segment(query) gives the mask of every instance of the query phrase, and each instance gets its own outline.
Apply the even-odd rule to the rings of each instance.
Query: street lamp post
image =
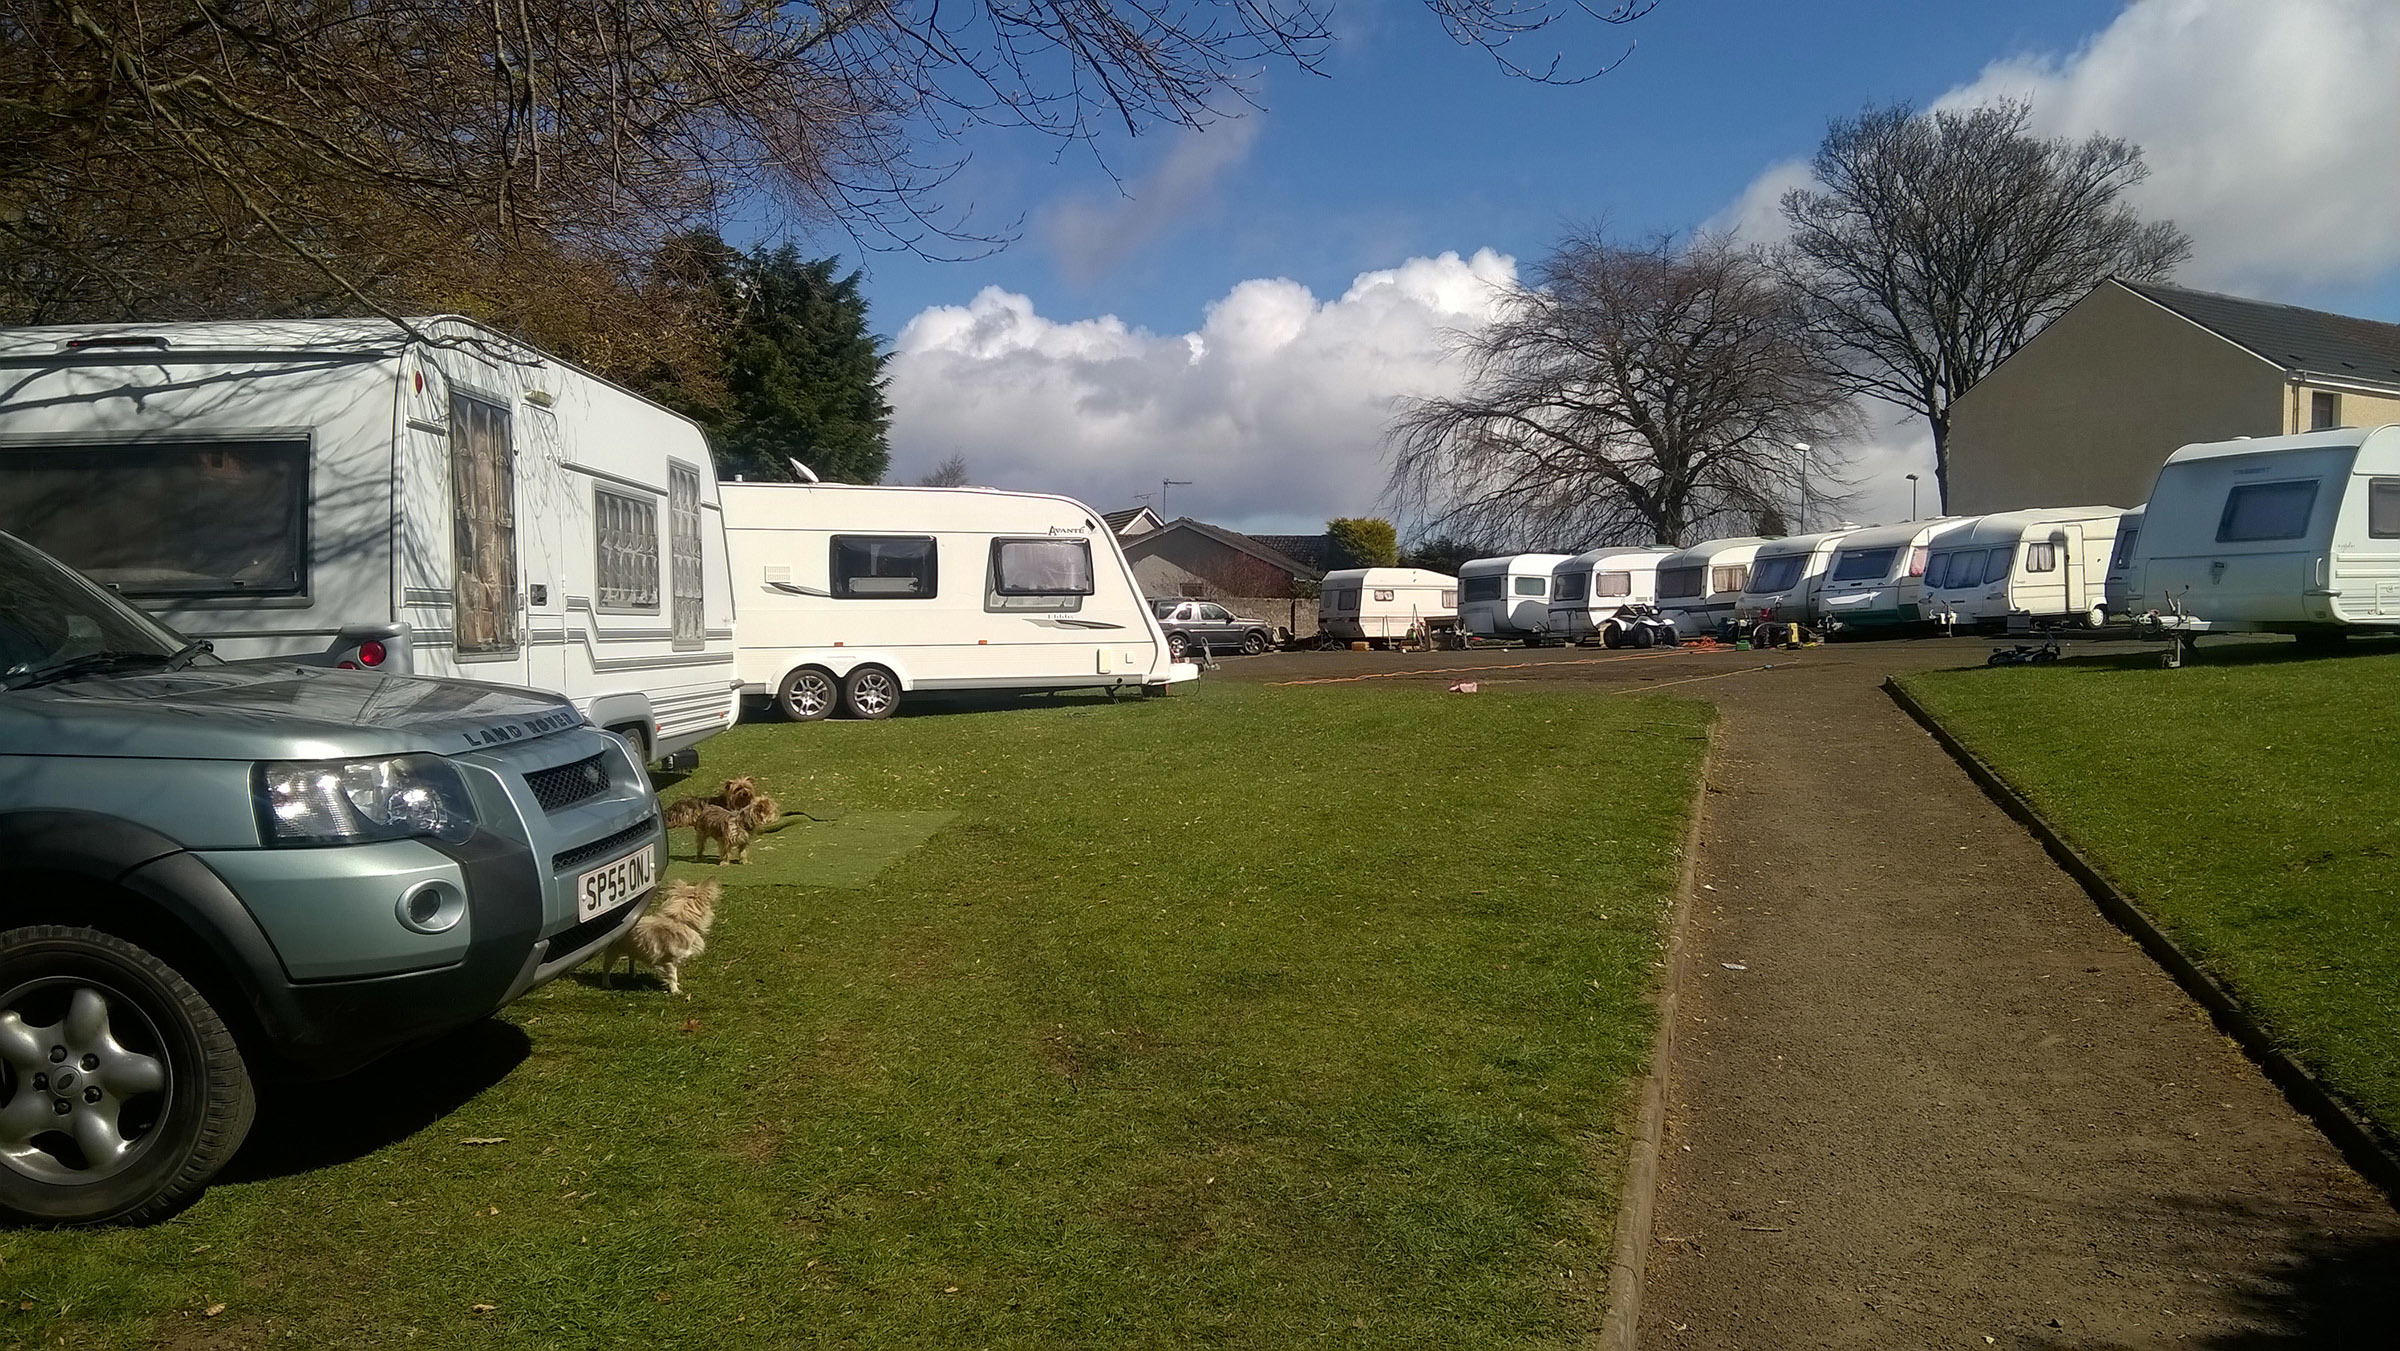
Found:
[[[1791,447],[1801,455],[1799,471],[1799,517],[1797,533],[1808,533],[1809,503],[1808,472],[1808,457],[1813,449],[1810,443],[1794,442]]]
[[[1911,485],[1911,507],[1909,519],[1912,523],[1917,519],[1918,505],[1918,491],[1919,475],[1910,473],[1904,476]]]

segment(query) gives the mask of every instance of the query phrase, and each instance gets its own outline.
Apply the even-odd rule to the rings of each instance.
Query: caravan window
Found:
[[[1482,576],[1475,576],[1462,579],[1461,597],[1468,602],[1486,602],[1500,600],[1504,593],[1504,578],[1497,574]]]
[[[453,390],[450,403],[450,437],[454,522],[455,652],[462,655],[514,654],[520,644],[514,516],[512,422],[506,407]]]
[[[1842,551],[1833,569],[1830,580],[1838,582],[1881,580],[1888,574],[1899,552],[1898,546],[1881,548],[1850,549]]]
[[[1527,597],[1544,597],[1548,589],[1548,578],[1538,576],[1522,576],[1514,579],[1514,591],[1516,595]]]
[[[657,505],[654,499],[636,497],[601,487],[595,490],[595,526],[598,604],[601,609],[656,611],[660,598],[660,580]]]
[[[1696,597],[1704,593],[1707,570],[1706,566],[1694,566],[1659,571],[1657,581],[1657,594],[1662,599]]]
[[[1585,600],[1587,580],[1591,574],[1579,572],[1558,574],[1553,601],[1576,603]]]
[[[2057,567],[2057,547],[2053,542],[2027,544],[2024,557],[2023,570],[2028,573],[2035,573],[2055,571]]]
[[[1774,593],[1788,590],[1799,581],[1806,558],[1801,555],[1786,555],[1767,559],[1757,564],[1746,589],[1753,592]]]
[[[928,599],[937,594],[937,544],[932,537],[837,535],[831,539],[831,593],[838,598],[887,599]]]
[[[2370,538],[2387,539],[2400,537],[2400,478],[2378,478],[2370,481],[2368,501],[2368,531]]]
[[[293,595],[304,591],[309,480],[309,443],[296,439],[90,445],[0,452],[0,527],[130,597]]]
[[[992,544],[987,609],[1079,610],[1083,597],[1097,593],[1090,544],[1085,539],[1035,539],[995,539]]]
[[[2216,535],[2217,542],[2242,542],[2296,539],[2305,537],[2318,483],[2314,479],[2276,483],[2238,485],[2230,489]]]
[[[1343,588],[1324,593],[1329,609],[1338,613],[1355,613],[1359,607],[1360,590],[1352,588]]]
[[[1631,594],[1631,573],[1627,571],[1611,571],[1594,574],[1594,592],[1596,596],[1604,598],[1625,597]]]
[[[2135,542],[2139,532],[2138,527],[2120,529],[2110,563],[2111,570],[2120,570],[2129,566],[2133,553]]]
[[[1445,610],[1455,610],[1457,603],[1457,593],[1455,589],[1442,589],[1439,594],[1439,606]]]
[[[695,649],[705,645],[704,580],[699,470],[692,466],[669,461],[670,568],[672,609],[670,625],[674,650]]]
[[[1747,587],[1749,575],[1748,564],[1713,568],[1711,574],[1710,590],[1717,593],[1740,592]]]

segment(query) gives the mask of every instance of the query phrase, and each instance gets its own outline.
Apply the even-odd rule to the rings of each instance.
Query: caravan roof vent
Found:
[[[129,335],[104,335],[66,340],[64,348],[70,352],[96,348],[149,348],[166,351],[170,346],[169,340],[163,335]]]

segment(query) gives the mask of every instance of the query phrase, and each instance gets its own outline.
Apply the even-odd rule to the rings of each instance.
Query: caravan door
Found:
[[[2084,527],[2077,523],[2068,523],[2061,527],[2058,537],[2061,541],[2063,590],[2060,609],[2062,615],[2073,617],[2087,613],[2095,602],[2088,592],[2088,561],[2086,556]]]
[[[452,531],[453,648],[460,677],[523,685],[529,677],[519,554],[515,430],[508,403],[452,385],[449,409]]]

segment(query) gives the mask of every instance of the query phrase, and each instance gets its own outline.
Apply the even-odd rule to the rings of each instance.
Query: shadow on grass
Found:
[[[246,1182],[287,1176],[352,1161],[428,1128],[502,1080],[530,1054],[531,1042],[521,1027],[489,1017],[431,1043],[392,1054],[355,1073],[328,1082],[272,1081],[262,1084],[256,1125],[222,1176],[225,1182]]]

